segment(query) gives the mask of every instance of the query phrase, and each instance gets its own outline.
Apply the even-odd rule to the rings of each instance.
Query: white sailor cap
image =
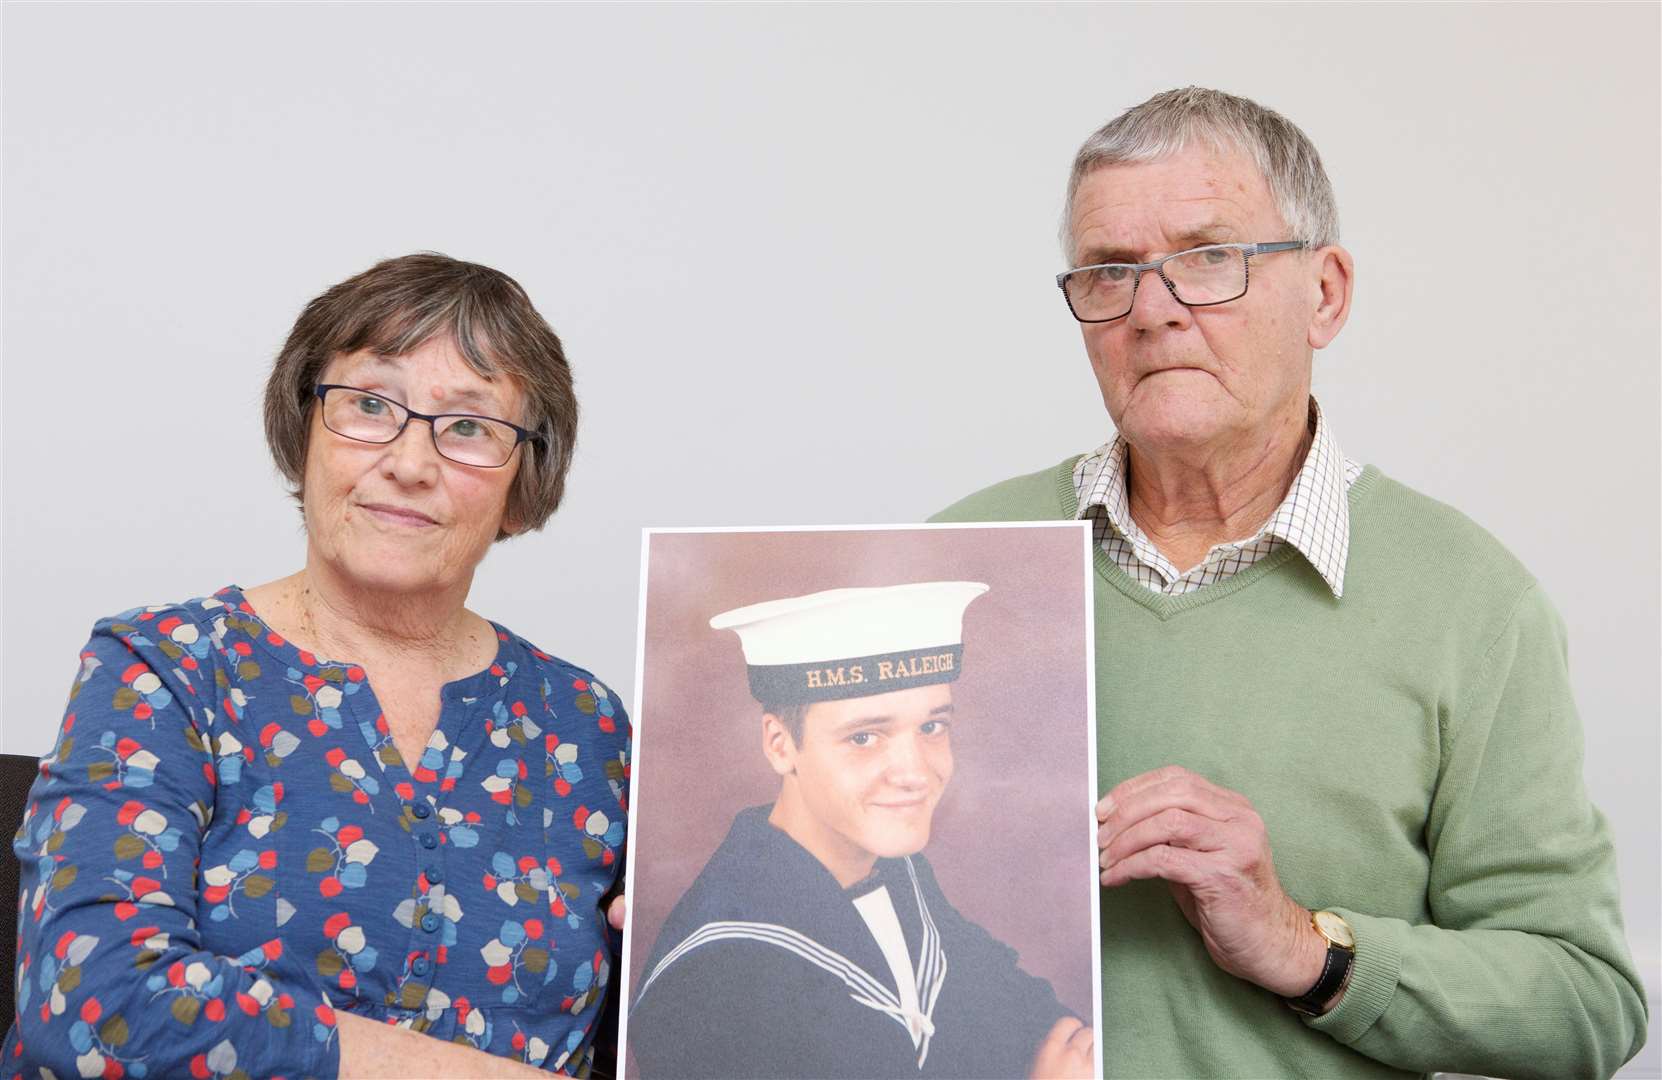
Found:
[[[755,604],[718,614],[709,621],[712,629],[733,629],[739,636],[747,664],[751,693],[766,706],[784,706],[860,697],[956,680],[961,669],[963,613],[967,605],[990,588],[980,582],[932,581],[871,588],[844,588]]]

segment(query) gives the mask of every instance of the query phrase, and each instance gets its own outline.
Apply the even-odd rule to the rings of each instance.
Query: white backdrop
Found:
[[[1654,6],[1150,6],[676,7],[8,4],[3,13],[3,679],[0,747],[33,754],[49,748],[84,633],[97,616],[295,570],[303,541],[263,448],[257,407],[265,368],[305,300],[377,259],[425,247],[513,273],[567,342],[585,413],[568,503],[546,531],[494,551],[476,582],[474,607],[598,672],[631,698],[640,526],[912,521],[987,483],[1095,446],[1111,434],[1075,329],[1052,283],[1064,170],[1083,136],[1122,108],[1174,84],[1216,85],[1282,110],[1314,138],[1332,175],[1359,281],[1351,325],[1318,360],[1317,390],[1346,452],[1466,511],[1523,557],[1565,614],[1588,743],[1587,778],[1618,834],[1629,928],[1654,1000],[1658,984],[1659,526],[1658,354],[1659,10]],[[1633,1074],[1657,1074],[1655,1039]]]

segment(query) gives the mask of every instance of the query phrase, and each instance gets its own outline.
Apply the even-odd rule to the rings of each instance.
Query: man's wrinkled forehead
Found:
[[[1153,253],[1166,253],[1206,243],[1251,242],[1264,239],[1254,234],[1266,228],[1275,228],[1280,219],[1267,183],[1251,159],[1239,153],[1221,154],[1208,150],[1190,150],[1150,162],[1101,166],[1084,175],[1075,196],[1071,226],[1078,262],[1139,261]]]

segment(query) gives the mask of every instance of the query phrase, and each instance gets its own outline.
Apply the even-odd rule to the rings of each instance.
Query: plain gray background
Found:
[[[1346,452],[1464,510],[1521,555],[1565,614],[1587,740],[1586,775],[1619,840],[1628,924],[1655,1006],[1658,972],[1659,134],[1657,6],[1073,6],[759,7],[11,5],[3,29],[3,749],[38,754],[51,745],[79,647],[96,616],[290,573],[303,556],[296,512],[278,487],[258,430],[259,393],[267,364],[305,300],[379,258],[425,248],[495,265],[518,277],[567,343],[585,411],[568,503],[546,531],[494,551],[475,584],[474,607],[595,670],[631,698],[640,526],[915,521],[976,487],[1098,445],[1111,434],[1074,325],[1052,283],[1062,186],[1073,149],[1095,126],[1158,89],[1195,82],[1246,94],[1294,118],[1319,146],[1335,185],[1359,280],[1351,325],[1317,361],[1317,391]],[[1658,1073],[1655,1039],[1633,1075]]]

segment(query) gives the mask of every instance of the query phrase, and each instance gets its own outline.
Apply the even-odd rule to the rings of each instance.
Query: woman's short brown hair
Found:
[[[569,367],[559,340],[515,280],[492,268],[426,252],[386,260],[332,287],[306,305],[277,358],[267,382],[264,405],[265,431],[276,465],[301,500],[315,386],[333,357],[365,349],[387,356],[403,356],[440,334],[451,338],[470,367],[485,378],[507,377],[525,396],[525,415],[518,422],[542,437],[522,443],[520,467],[508,497],[504,520],[517,532],[540,529],[560,503],[575,441],[578,410]],[[496,539],[515,534],[504,529]]]

